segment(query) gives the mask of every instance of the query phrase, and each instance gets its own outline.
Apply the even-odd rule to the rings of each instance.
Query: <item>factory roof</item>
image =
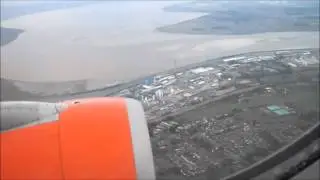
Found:
[[[267,106],[268,109],[272,111],[278,110],[281,109],[279,106],[275,105],[274,105]]]
[[[144,85],[142,86],[146,89],[144,89],[140,92],[149,92],[153,90],[156,90],[162,87],[163,86],[150,86]]]
[[[274,113],[276,113],[276,114],[281,116],[282,115],[286,115],[290,114],[287,110],[283,109],[278,109],[280,110],[275,110]]]
[[[200,68],[192,69],[191,68],[191,72],[197,74],[209,71],[213,70],[215,68],[209,67],[204,68],[206,67],[198,67]]]
[[[297,67],[297,65],[289,62],[288,65],[292,67]]]
[[[226,62],[229,61],[236,60],[240,60],[246,58],[244,56],[241,56],[237,57],[233,57],[222,60]]]
[[[245,80],[241,80],[237,83],[242,84],[247,84],[253,82],[251,80],[243,79]]]

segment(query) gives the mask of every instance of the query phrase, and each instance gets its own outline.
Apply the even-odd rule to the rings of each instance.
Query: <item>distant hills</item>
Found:
[[[182,22],[177,24],[160,27],[157,29],[160,31],[174,33],[203,34],[230,34],[234,35],[250,34],[270,32],[280,32],[315,31],[319,31],[319,1],[283,1],[276,3],[276,1],[267,1],[263,3],[252,1],[209,1],[184,3],[166,7],[165,10],[171,12],[201,12],[208,13],[207,15],[194,19]]]
[[[12,41],[13,41],[17,38],[18,38],[19,35],[25,31],[19,29],[7,28],[1,27],[1,46],[7,44]]]
[[[16,86],[14,84],[12,81],[1,78],[1,97],[1,101],[14,100],[26,100],[41,99],[36,95],[32,94],[32,93],[21,90]]]
[[[22,1],[10,0],[12,1],[4,0],[6,1],[1,1],[1,20],[6,20],[26,15],[53,10],[61,9],[65,9],[75,7],[87,5],[95,3],[98,3],[98,1],[76,1],[64,0],[56,1],[58,0],[53,1],[41,0],[36,1],[34,0],[26,0]]]
[[[1,1],[1,21],[2,21],[22,16],[42,12],[60,9],[65,9],[69,8],[82,6],[91,4],[96,3],[98,3],[98,1],[71,1],[67,0],[53,1],[47,1],[45,0],[41,1],[27,0],[22,1],[10,0],[12,1],[4,0],[6,1]],[[20,34],[24,32],[24,30],[4,27],[1,27],[1,46],[2,46],[11,42],[15,40]]]

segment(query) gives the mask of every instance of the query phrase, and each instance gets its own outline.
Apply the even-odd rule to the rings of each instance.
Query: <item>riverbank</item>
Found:
[[[35,83],[21,82],[17,82],[26,85],[24,90],[14,85],[14,81],[1,80],[1,100],[36,100],[54,102],[63,100],[76,99],[90,97],[97,97],[108,96],[118,92],[124,89],[134,86],[139,83],[143,82],[146,77],[151,76],[162,74],[170,74],[175,73],[200,66],[207,65],[208,63],[213,64],[217,64],[222,61],[222,59],[228,58],[236,56],[241,56],[249,53],[241,53],[237,54],[234,54],[230,56],[225,56],[217,58],[209,59],[185,66],[167,70],[168,71],[163,71],[139,77],[133,80],[122,82],[116,85],[115,83],[112,87],[106,87],[100,80],[100,88],[96,88],[88,89],[85,91],[82,90],[88,85],[85,84],[89,81],[82,81],[68,82],[70,83],[65,82],[65,87],[60,83],[52,83],[47,86],[47,88],[54,87],[63,90],[67,87],[80,87],[78,89],[74,88],[74,92],[66,94],[54,94],[43,96],[45,95],[31,93],[35,91],[31,91],[25,88],[28,86],[33,89],[35,88]],[[271,52],[269,51],[256,51],[251,53]],[[42,83],[38,83],[38,86],[45,87]],[[309,49],[310,48],[304,48],[300,50]],[[43,93],[48,93],[43,90]]]

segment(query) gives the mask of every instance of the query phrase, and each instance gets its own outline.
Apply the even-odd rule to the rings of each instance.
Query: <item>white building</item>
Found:
[[[210,71],[214,70],[214,68],[212,67],[200,67],[198,68],[189,70],[193,73],[196,74],[198,74]]]

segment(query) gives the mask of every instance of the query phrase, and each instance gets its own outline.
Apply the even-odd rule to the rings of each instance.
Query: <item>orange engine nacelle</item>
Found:
[[[78,102],[72,101],[61,103],[27,102],[1,102],[1,180],[16,180],[20,179],[37,180],[61,179],[68,180],[108,180],[155,179],[154,167],[149,135],[143,109],[141,105],[138,101],[132,99],[116,98],[93,98],[80,100]]]

